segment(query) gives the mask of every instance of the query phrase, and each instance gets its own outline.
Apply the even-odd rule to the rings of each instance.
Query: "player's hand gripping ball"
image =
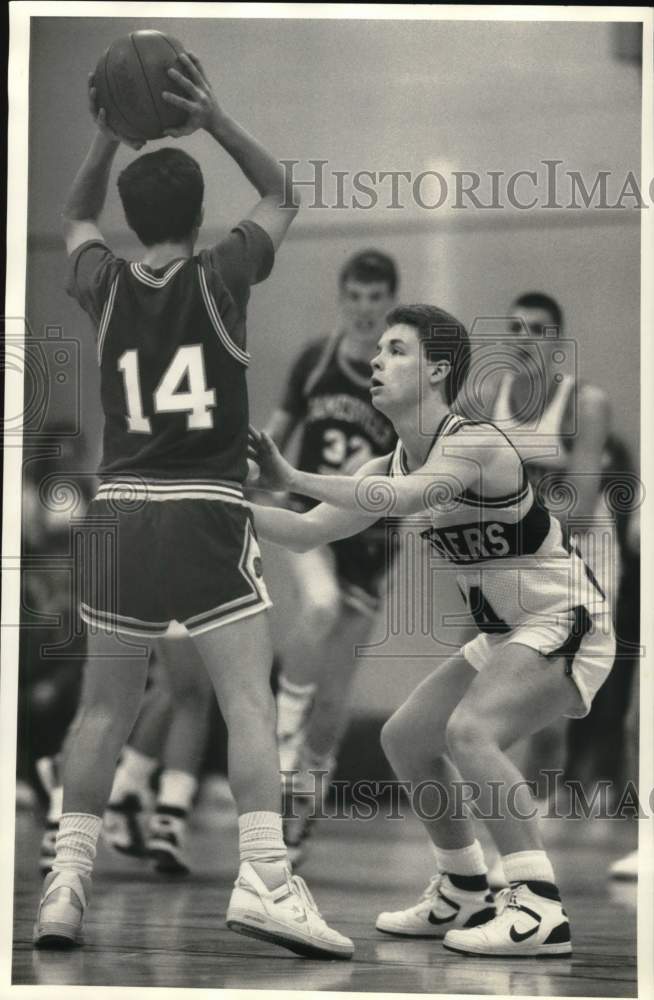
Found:
[[[176,39],[156,30],[134,31],[114,41],[101,57],[90,82],[91,92],[91,109],[99,128],[114,135],[133,147],[138,148],[147,140],[162,138],[170,130],[182,129],[188,121],[188,110],[163,98],[164,90],[179,96],[188,94],[178,77],[183,77],[187,64],[180,56],[186,55],[183,45]],[[179,76],[171,76],[169,69],[176,69]]]

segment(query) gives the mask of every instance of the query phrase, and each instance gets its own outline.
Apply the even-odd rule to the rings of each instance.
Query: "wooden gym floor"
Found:
[[[68,952],[36,951],[31,947],[31,930],[40,884],[36,866],[41,831],[39,818],[29,811],[17,813],[13,972],[13,984],[304,990],[456,994],[611,997],[636,997],[636,884],[608,882],[605,875],[609,862],[635,846],[635,825],[622,821],[545,821],[543,827],[572,924],[574,951],[572,959],[480,959],[454,956],[433,940],[393,939],[374,930],[376,913],[415,903],[431,872],[430,854],[418,820],[318,820],[302,870],[324,916],[356,942],[352,962],[320,962],[301,959],[286,951],[232,933],[224,927],[224,915],[237,865],[235,813],[228,803],[222,808],[202,809],[194,817],[190,843],[194,872],[186,879],[170,880],[151,871],[145,863],[113,855],[106,847],[100,847],[92,904],[86,921],[86,947]]]

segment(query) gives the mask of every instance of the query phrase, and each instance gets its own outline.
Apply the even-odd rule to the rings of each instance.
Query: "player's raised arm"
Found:
[[[497,452],[487,446],[489,441],[469,435],[459,457],[445,452],[452,447],[449,441],[433,450],[423,465],[408,475],[401,477],[391,477],[365,465],[356,477],[332,475],[325,476],[303,472],[294,468],[279,452],[274,443],[264,432],[253,437],[256,459],[270,488],[302,494],[344,510],[381,517],[386,515],[405,516],[421,512],[436,503],[459,494],[468,488],[501,476],[521,477],[521,465],[514,449],[505,448]]]
[[[96,107],[96,93],[91,74],[88,81],[88,92],[89,108],[97,128],[89,150],[71,186],[62,211],[63,232],[68,254],[72,254],[82,243],[95,239],[103,239],[97,223],[105,203],[111,168],[116,152],[121,140],[136,150],[145,143],[122,139],[112,131],[106,123],[105,109]]]
[[[164,100],[188,112],[188,122],[180,128],[167,130],[166,134],[177,137],[202,128],[212,135],[238,165],[262,198],[248,217],[267,232],[276,250],[279,246],[298,210],[299,204],[294,204],[292,186],[280,162],[220,107],[200,62],[194,54],[181,54],[179,58],[184,67],[184,74],[174,69],[169,70],[170,77],[186,92],[184,97],[167,91],[163,93]]]

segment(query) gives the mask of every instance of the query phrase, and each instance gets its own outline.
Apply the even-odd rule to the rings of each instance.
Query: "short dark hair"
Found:
[[[369,249],[353,255],[344,265],[339,275],[339,287],[342,288],[349,279],[363,283],[384,282],[388,285],[391,296],[396,293],[399,283],[399,278],[396,264],[393,258],[375,249]]]
[[[203,201],[204,183],[200,167],[194,158],[179,149],[168,147],[143,155],[132,161],[118,176],[118,188],[128,224],[145,246],[168,241],[178,241],[187,238],[198,221]]]
[[[521,306],[525,308],[543,309],[549,313],[553,321],[553,325],[561,329],[563,322],[563,312],[558,302],[552,297],[545,293],[537,291],[532,291],[522,294],[514,300],[514,306]]]
[[[470,364],[471,350],[468,332],[462,323],[446,311],[434,306],[423,304],[398,306],[389,312],[386,318],[387,328],[397,324],[405,324],[414,328],[423,348],[425,357],[431,362],[446,360],[451,364],[450,374],[445,382],[445,397],[448,405],[452,404],[465,383]]]

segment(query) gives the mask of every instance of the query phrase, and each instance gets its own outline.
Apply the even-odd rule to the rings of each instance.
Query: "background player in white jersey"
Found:
[[[612,465],[611,412],[607,394],[602,388],[577,378],[569,371],[560,371],[561,342],[563,338],[563,314],[560,306],[552,297],[541,292],[527,292],[517,297],[511,308],[514,319],[512,326],[516,352],[525,362],[515,371],[506,371],[500,377],[490,416],[509,437],[523,459],[528,474],[536,489],[555,492],[557,480],[568,482],[574,490],[573,499],[565,513],[570,515],[570,526],[583,557],[614,607],[620,570],[617,543],[614,538],[612,546],[602,545],[603,535],[615,519],[603,495],[602,478]],[[534,356],[529,353],[530,346],[538,350],[539,378],[535,379]],[[525,422],[525,414],[532,414]]]
[[[516,371],[505,371],[499,380],[489,415],[510,438],[523,459],[530,479],[545,503],[568,498],[567,508],[558,515],[612,605],[618,636],[619,667],[614,671],[584,724],[557,725],[532,740],[528,773],[536,779],[543,764],[564,768],[567,775],[590,785],[600,779],[611,782],[615,802],[620,799],[633,753],[627,742],[635,742],[635,734],[625,734],[625,721],[635,657],[622,651],[637,642],[629,607],[634,604],[633,586],[637,557],[628,544],[625,514],[611,506],[612,485],[621,482],[634,470],[628,451],[613,432],[610,406],[606,392],[560,364],[570,350],[564,335],[564,314],[557,300],[538,290],[518,295],[510,308],[514,319],[511,330],[515,339]],[[577,365],[582,372],[587,359],[578,357]],[[538,372],[534,366],[535,351],[539,360]]]
[[[69,193],[64,212],[64,235],[70,260],[69,289],[96,323],[104,426],[101,486],[83,521],[80,612],[90,629],[84,707],[69,743],[64,768],[64,803],[52,872],[46,877],[33,935],[37,947],[60,947],[80,943],[98,837],[117,758],[133,726],[143,694],[150,644],[177,621],[191,633],[213,684],[229,733],[229,777],[239,816],[240,867],[226,916],[229,928],[276,943],[304,955],[351,958],[353,943],[325,925],[303,881],[291,874],[282,834],[274,704],[270,687],[272,653],[266,609],[270,607],[251,513],[242,493],[247,461],[246,309],[251,286],[269,275],[276,251],[296,214],[281,164],[220,108],[197,58],[181,54],[184,72],[168,71],[187,97],[164,93],[162,97],[186,112],[186,125],[169,133],[177,137],[204,128],[234,160],[261,196],[250,215],[213,248],[194,253],[202,218],[204,183],[199,165],[183,151],[164,148],[130,162],[117,181],[127,220],[145,247],[142,262],[129,262],[112,254],[97,226],[119,140],[106,126],[103,109],[97,110],[97,133]],[[95,92],[91,84],[89,99],[95,116]]]
[[[333,773],[339,744],[347,724],[347,702],[355,671],[354,648],[368,637],[388,567],[383,531],[373,527],[357,536],[301,554],[288,552],[288,565],[294,586],[293,618],[289,625],[278,682],[277,705],[277,729],[282,770],[295,772],[286,790],[316,792],[313,772]],[[398,274],[394,259],[374,248],[354,254],[345,264],[339,276],[340,321],[334,332],[306,345],[293,364],[282,402],[271,418],[267,431],[284,452],[297,429],[301,430],[297,466],[308,472],[353,474],[367,459],[388,453],[397,439],[391,423],[373,407],[370,397],[370,362],[398,288]],[[300,795],[283,826],[290,856],[298,863],[304,837],[310,828]],[[305,498],[295,497],[292,506],[301,511],[314,505]],[[328,786],[328,777],[317,786],[324,794]]]
[[[424,811],[438,817],[424,822],[436,849],[439,869],[420,902],[407,910],[379,915],[377,929],[394,934],[443,937],[446,948],[464,953],[494,956],[571,955],[570,930],[550,861],[543,846],[532,794],[505,750],[561,715],[584,716],[611,667],[614,647],[608,603],[576,553],[565,546],[561,526],[537,500],[516,450],[491,423],[476,424],[450,411],[469,364],[469,342],[464,328],[455,318],[432,306],[407,306],[391,311],[374,360],[371,392],[375,405],[391,419],[400,439],[393,455],[367,462],[356,477],[308,475],[289,466],[267,436],[254,433],[254,451],[271,488],[300,491],[324,503],[305,515],[268,508],[256,508],[256,521],[263,536],[299,549],[355,533],[383,512],[398,517],[418,515],[415,526],[426,541],[456,566],[459,588],[481,633],[435,670],[383,727],[382,744],[399,778],[413,783],[439,782],[431,803],[423,799]],[[478,787],[477,806],[494,817],[493,830],[511,886],[494,898],[488,891],[484,856],[469,818],[454,816],[454,783],[462,778]]]

